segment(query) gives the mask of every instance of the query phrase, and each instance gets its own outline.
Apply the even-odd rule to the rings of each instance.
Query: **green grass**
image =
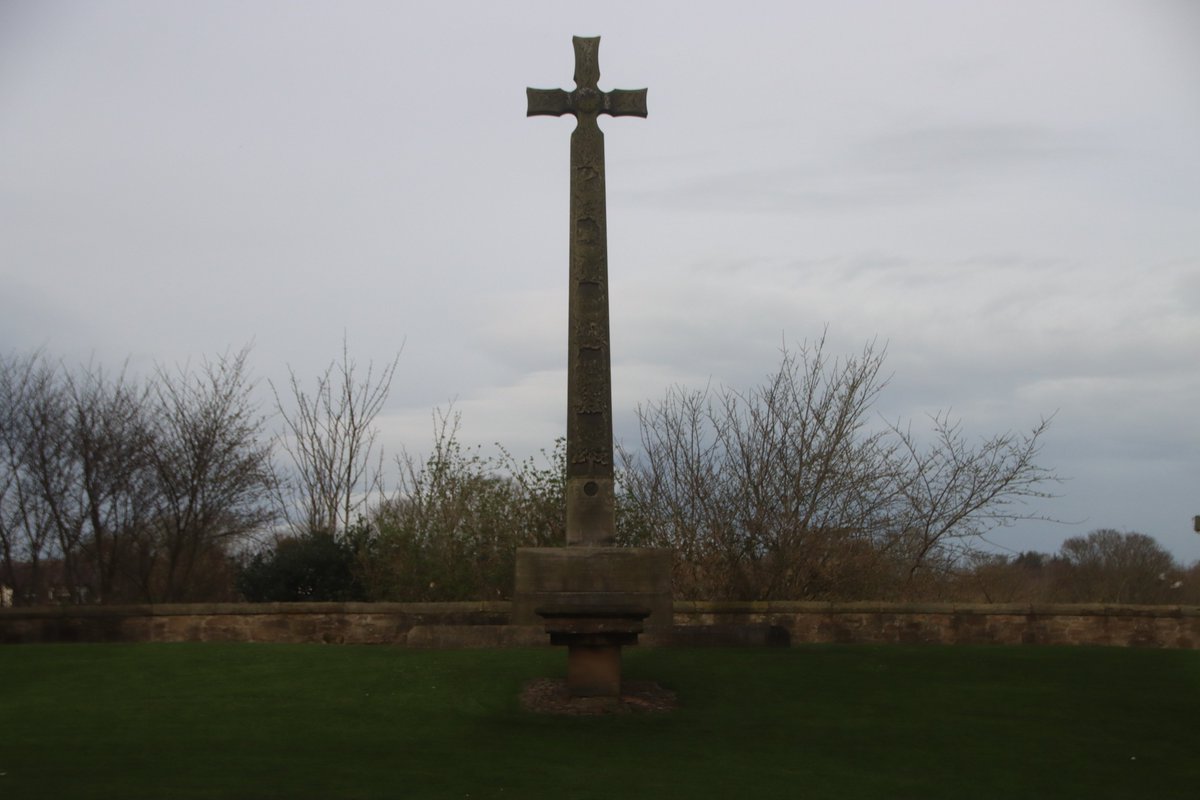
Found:
[[[678,691],[682,707],[671,715],[592,718],[539,717],[521,712],[515,696],[525,678],[563,673],[565,654],[557,650],[415,651],[385,647],[179,644],[23,646],[0,647],[0,798],[194,797],[669,798],[1194,798],[1200,785],[1200,652],[1090,648],[974,648],[826,646],[773,650],[628,650],[626,677],[653,679]]]

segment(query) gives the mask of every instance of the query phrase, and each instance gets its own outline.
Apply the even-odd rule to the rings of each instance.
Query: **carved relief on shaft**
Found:
[[[615,537],[613,485],[613,449],[610,368],[604,144],[596,119],[599,114],[646,117],[646,89],[599,91],[598,38],[575,37],[575,91],[528,89],[528,116],[574,114],[578,124],[571,137],[568,374],[567,474],[567,544],[594,545],[611,544]]]

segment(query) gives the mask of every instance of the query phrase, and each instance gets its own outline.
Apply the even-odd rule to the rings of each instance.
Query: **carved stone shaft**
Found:
[[[611,381],[608,294],[605,175],[603,135],[597,124],[598,115],[646,117],[646,89],[602,91],[597,87],[599,38],[574,37],[576,89],[572,92],[527,88],[528,116],[573,114],[578,122],[571,138],[568,375],[566,522],[568,545],[597,546],[611,544],[615,539]]]

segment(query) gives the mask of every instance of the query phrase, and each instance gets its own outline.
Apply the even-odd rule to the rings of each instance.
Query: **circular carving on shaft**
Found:
[[[588,481],[583,488],[585,494],[590,497],[595,496],[599,490],[598,484],[594,481]]]

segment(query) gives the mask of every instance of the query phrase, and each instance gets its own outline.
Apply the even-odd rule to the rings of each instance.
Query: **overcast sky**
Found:
[[[600,35],[601,88],[648,88],[649,119],[601,119],[606,132],[614,399],[618,438],[635,444],[634,408],[675,384],[750,387],[777,366],[780,346],[813,340],[827,327],[831,353],[851,353],[873,338],[886,343],[892,382],[876,408],[884,419],[913,419],[951,408],[972,437],[1030,428],[1055,413],[1041,461],[1069,479],[1038,511],[1074,524],[1026,523],[991,538],[1009,549],[1054,551],[1062,539],[1104,526],[1149,533],[1187,562],[1200,557],[1200,536],[1190,530],[1200,499],[1200,4],[1186,0],[906,2],[480,2],[0,1],[0,349],[148,369],[252,345],[251,368],[262,380],[315,375],[339,352],[344,333],[358,362],[382,364],[404,347],[382,426],[389,451],[429,449],[432,408],[456,401],[466,443],[500,442],[520,456],[550,445],[565,429],[568,144],[574,118],[525,118],[525,87],[573,88],[572,35]]]

